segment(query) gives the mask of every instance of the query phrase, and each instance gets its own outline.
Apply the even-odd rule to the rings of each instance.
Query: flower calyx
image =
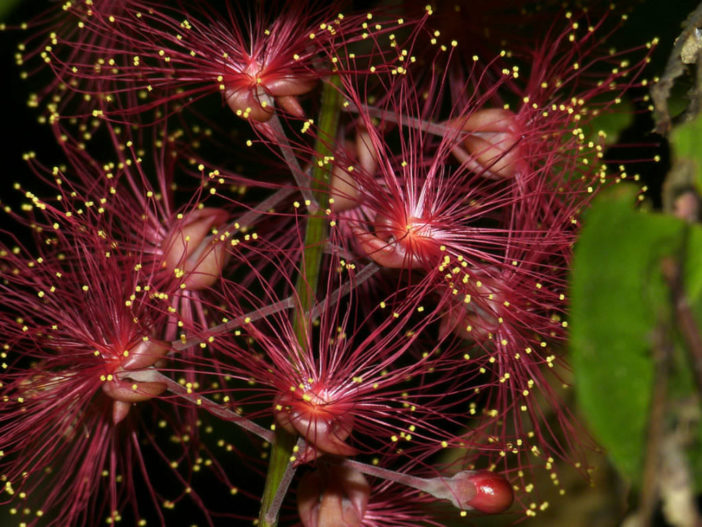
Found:
[[[408,217],[402,216],[402,221],[383,213],[378,213],[373,224],[374,232],[367,231],[358,226],[351,227],[356,239],[365,255],[382,267],[398,269],[412,269],[431,268],[441,258],[441,244],[438,238],[441,232],[432,225],[431,220],[418,217]]]
[[[245,81],[240,80],[225,87],[224,92],[224,98],[227,104],[236,115],[244,118],[263,123],[271,119],[275,110],[274,105],[267,101],[272,97],[276,104],[295,117],[303,118],[305,114],[297,98],[300,95],[306,94],[314,88],[317,80],[311,76],[296,74],[270,75],[271,79],[266,78],[265,66],[257,63],[251,63],[241,74]]]
[[[279,394],[274,401],[274,413],[277,423],[290,433],[302,435],[309,445],[324,453],[341,456],[348,456],[356,454],[357,450],[345,442],[352,432],[354,419],[348,408],[344,408],[332,401],[327,401],[323,393],[315,393],[311,391],[307,391],[299,396],[296,390],[288,393]]]
[[[171,347],[168,343],[158,340],[144,339],[123,353],[124,360],[121,360],[113,372],[105,376],[105,381],[102,385],[102,392],[113,400],[113,421],[116,425],[126,417],[132,404],[145,401],[160,396],[166,389],[166,384],[158,380],[152,367],[167,354]]]

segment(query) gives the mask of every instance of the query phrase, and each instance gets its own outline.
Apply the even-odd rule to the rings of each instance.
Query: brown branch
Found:
[[[694,11],[690,13],[684,23],[684,29],[676,40],[673,50],[669,57],[663,74],[660,79],[651,89],[651,95],[655,109],[656,124],[655,131],[664,135],[670,131],[671,125],[671,119],[668,108],[668,99],[675,80],[684,73],[686,64],[692,61],[691,57],[687,57],[690,40],[698,38],[696,32],[702,24],[702,3]],[[699,54],[699,50],[695,50],[695,54]],[[697,88],[698,92],[701,88],[698,84]]]
[[[676,317],[677,324],[687,345],[686,347],[690,357],[698,392],[702,395],[702,335],[698,327],[696,319],[685,294],[680,266],[671,259],[666,259],[663,263],[663,275],[670,289]]]

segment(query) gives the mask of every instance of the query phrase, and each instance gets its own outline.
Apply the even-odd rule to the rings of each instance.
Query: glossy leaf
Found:
[[[671,142],[675,155],[676,159],[680,162],[692,163],[694,172],[694,182],[698,193],[702,193],[702,153],[700,147],[702,144],[702,116],[698,116],[696,119],[682,124],[674,128],[671,134]]]
[[[583,230],[575,252],[571,297],[572,301],[572,361],[575,374],[576,390],[581,408],[593,432],[620,471],[635,482],[639,480],[643,465],[654,366],[651,352],[654,330],[659,322],[670,315],[670,294],[661,276],[660,265],[661,257],[679,252],[683,229],[683,222],[671,217],[634,211],[635,189],[622,186],[600,195],[586,216]]]

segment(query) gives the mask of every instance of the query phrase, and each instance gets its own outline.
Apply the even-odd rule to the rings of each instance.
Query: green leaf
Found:
[[[600,195],[586,215],[584,227],[575,251],[571,296],[571,348],[576,391],[582,411],[597,439],[607,450],[615,466],[634,482],[639,481],[643,465],[654,366],[651,352],[653,330],[670,308],[670,294],[661,276],[660,261],[662,257],[679,251],[683,229],[683,223],[675,218],[654,214],[645,214],[634,210],[636,189],[621,186]]]
[[[698,328],[702,328],[702,227],[697,224],[689,227],[685,253],[683,285],[687,301],[695,318]],[[693,437],[687,447],[691,470],[695,484],[695,492],[702,493],[702,421],[701,419],[693,430]],[[682,399],[698,412],[692,418],[699,418],[699,410],[698,406],[699,394],[695,398],[696,386],[692,377],[692,369],[689,363],[689,351],[685,350],[685,362],[682,367],[677,369],[677,378],[672,381],[677,385],[683,386],[685,383],[689,389],[681,395]],[[680,376],[688,379],[686,383],[679,381]]]
[[[671,133],[670,139],[677,163],[691,164],[694,173],[693,178],[697,192],[702,194],[702,150],[699,145],[702,145],[702,115],[695,117],[695,119],[675,127]]]

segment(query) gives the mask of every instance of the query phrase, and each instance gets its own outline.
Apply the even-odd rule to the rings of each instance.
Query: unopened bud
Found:
[[[365,477],[359,472],[348,467],[340,465],[325,465],[307,474],[301,479],[298,490],[298,510],[303,527],[361,527],[367,507],[370,493],[370,487]]]
[[[476,510],[489,514],[494,514],[506,511],[512,504],[514,497],[513,489],[505,478],[493,472],[468,470],[460,472],[451,477],[422,478],[413,475],[359,462],[351,459],[345,459],[342,465],[356,471],[407,486],[419,490],[439,499],[450,501],[455,507],[465,510]]]
[[[501,109],[484,109],[473,112],[467,119],[456,119],[450,124],[457,127],[466,132],[474,132],[465,138],[462,144],[465,150],[459,147],[454,148],[453,153],[460,162],[477,164],[474,168],[488,175],[506,178],[511,178],[515,176],[522,162],[519,156],[518,142],[520,138],[517,127],[516,116],[512,111]]]
[[[226,222],[228,215],[225,210],[214,208],[203,208],[189,213],[163,243],[164,266],[170,273],[180,268],[185,274],[184,281],[187,287],[192,290],[204,289],[212,285],[217,281],[228,258],[228,254],[221,244],[208,235],[211,229],[221,225]]]
[[[449,500],[456,507],[462,509],[473,509],[488,514],[496,514],[506,511],[513,504],[514,496],[512,487],[505,478],[493,472],[485,471],[462,471],[450,478],[435,478],[427,480],[427,487],[423,489],[436,497]]]

